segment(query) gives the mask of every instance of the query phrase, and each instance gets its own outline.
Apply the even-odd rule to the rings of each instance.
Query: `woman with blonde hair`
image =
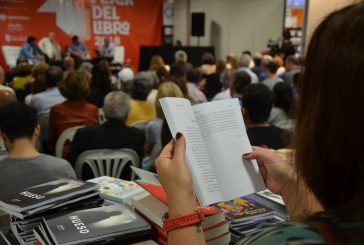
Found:
[[[59,85],[60,92],[67,100],[60,104],[53,106],[50,111],[49,124],[49,131],[48,135],[51,153],[53,152],[58,138],[66,128],[85,125],[98,124],[98,108],[85,100],[90,94],[90,76],[84,71],[75,71],[69,73],[63,81]],[[68,154],[68,148],[64,147],[63,155]]]
[[[173,82],[165,82],[160,85],[158,91],[155,103],[155,106],[157,114],[157,118],[149,123],[146,128],[146,139],[145,152],[149,155],[157,144],[159,145],[158,151],[156,147],[154,150],[158,154],[161,148],[160,142],[161,140],[161,130],[164,118],[164,115],[160,104],[159,99],[166,97],[175,97],[184,98],[183,94],[179,87]],[[152,160],[154,158],[157,156],[151,156]]]

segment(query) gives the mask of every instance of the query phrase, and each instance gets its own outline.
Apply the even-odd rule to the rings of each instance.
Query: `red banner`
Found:
[[[0,28],[1,32],[0,41],[0,46],[8,45],[13,46],[21,46],[26,40],[27,36],[35,36],[38,41],[42,38],[47,36],[49,32],[55,32],[57,40],[60,44],[64,53],[66,47],[71,41],[72,35],[79,35],[81,41],[85,42],[89,53],[93,57],[97,56],[94,51],[105,36],[111,37],[113,43],[117,46],[124,46],[125,50],[125,62],[129,61],[135,69],[139,63],[139,50],[141,45],[160,45],[162,37],[161,29],[162,25],[163,9],[163,0],[1,0],[0,7]],[[6,67],[3,54],[0,58],[0,66]]]

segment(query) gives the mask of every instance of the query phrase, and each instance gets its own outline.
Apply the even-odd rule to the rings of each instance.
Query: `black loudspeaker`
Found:
[[[205,28],[205,13],[192,13],[191,22],[191,35],[194,36],[204,36]]]

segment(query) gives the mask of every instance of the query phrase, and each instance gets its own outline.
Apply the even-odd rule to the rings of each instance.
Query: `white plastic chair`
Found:
[[[12,68],[16,66],[16,62],[19,56],[21,48],[20,46],[2,46],[2,51],[6,64],[10,67],[8,68]]]
[[[124,46],[116,46],[115,49],[114,58],[112,62],[113,63],[118,63],[123,64],[124,62],[125,50]]]
[[[56,157],[62,158],[63,148],[67,140],[71,142],[73,142],[72,141],[77,130],[84,127],[84,125],[80,126],[77,126],[69,128],[63,131],[62,133],[57,140],[56,145],[55,153]]]
[[[99,124],[101,124],[105,122],[106,120],[105,115],[103,109],[104,108],[99,108]]]
[[[105,176],[120,178],[122,172],[125,167],[129,164],[136,167],[139,167],[139,158],[137,154],[134,150],[126,148],[121,149],[107,149],[89,150],[84,152],[80,154],[76,162],[75,167],[77,178],[82,179],[82,172],[84,165],[88,165],[91,169],[93,173],[94,177]],[[131,176],[131,180],[135,180],[135,174],[132,170]]]

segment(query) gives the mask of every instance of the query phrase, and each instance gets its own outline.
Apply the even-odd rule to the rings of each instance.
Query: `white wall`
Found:
[[[306,49],[309,42],[311,36],[314,30],[321,21],[330,13],[345,6],[359,1],[351,0],[309,0],[308,5],[307,26],[306,39],[305,43]]]
[[[284,0],[175,0],[175,13],[174,32],[175,40],[180,39],[184,45],[197,45],[197,37],[189,37],[189,31],[190,25],[189,23],[190,13],[195,12],[205,12],[205,36],[200,39],[200,46],[210,45],[214,45],[217,58],[223,58],[230,51],[240,54],[244,50],[250,50],[254,53],[265,48],[269,38],[276,39],[281,36],[283,26],[284,10]]]

